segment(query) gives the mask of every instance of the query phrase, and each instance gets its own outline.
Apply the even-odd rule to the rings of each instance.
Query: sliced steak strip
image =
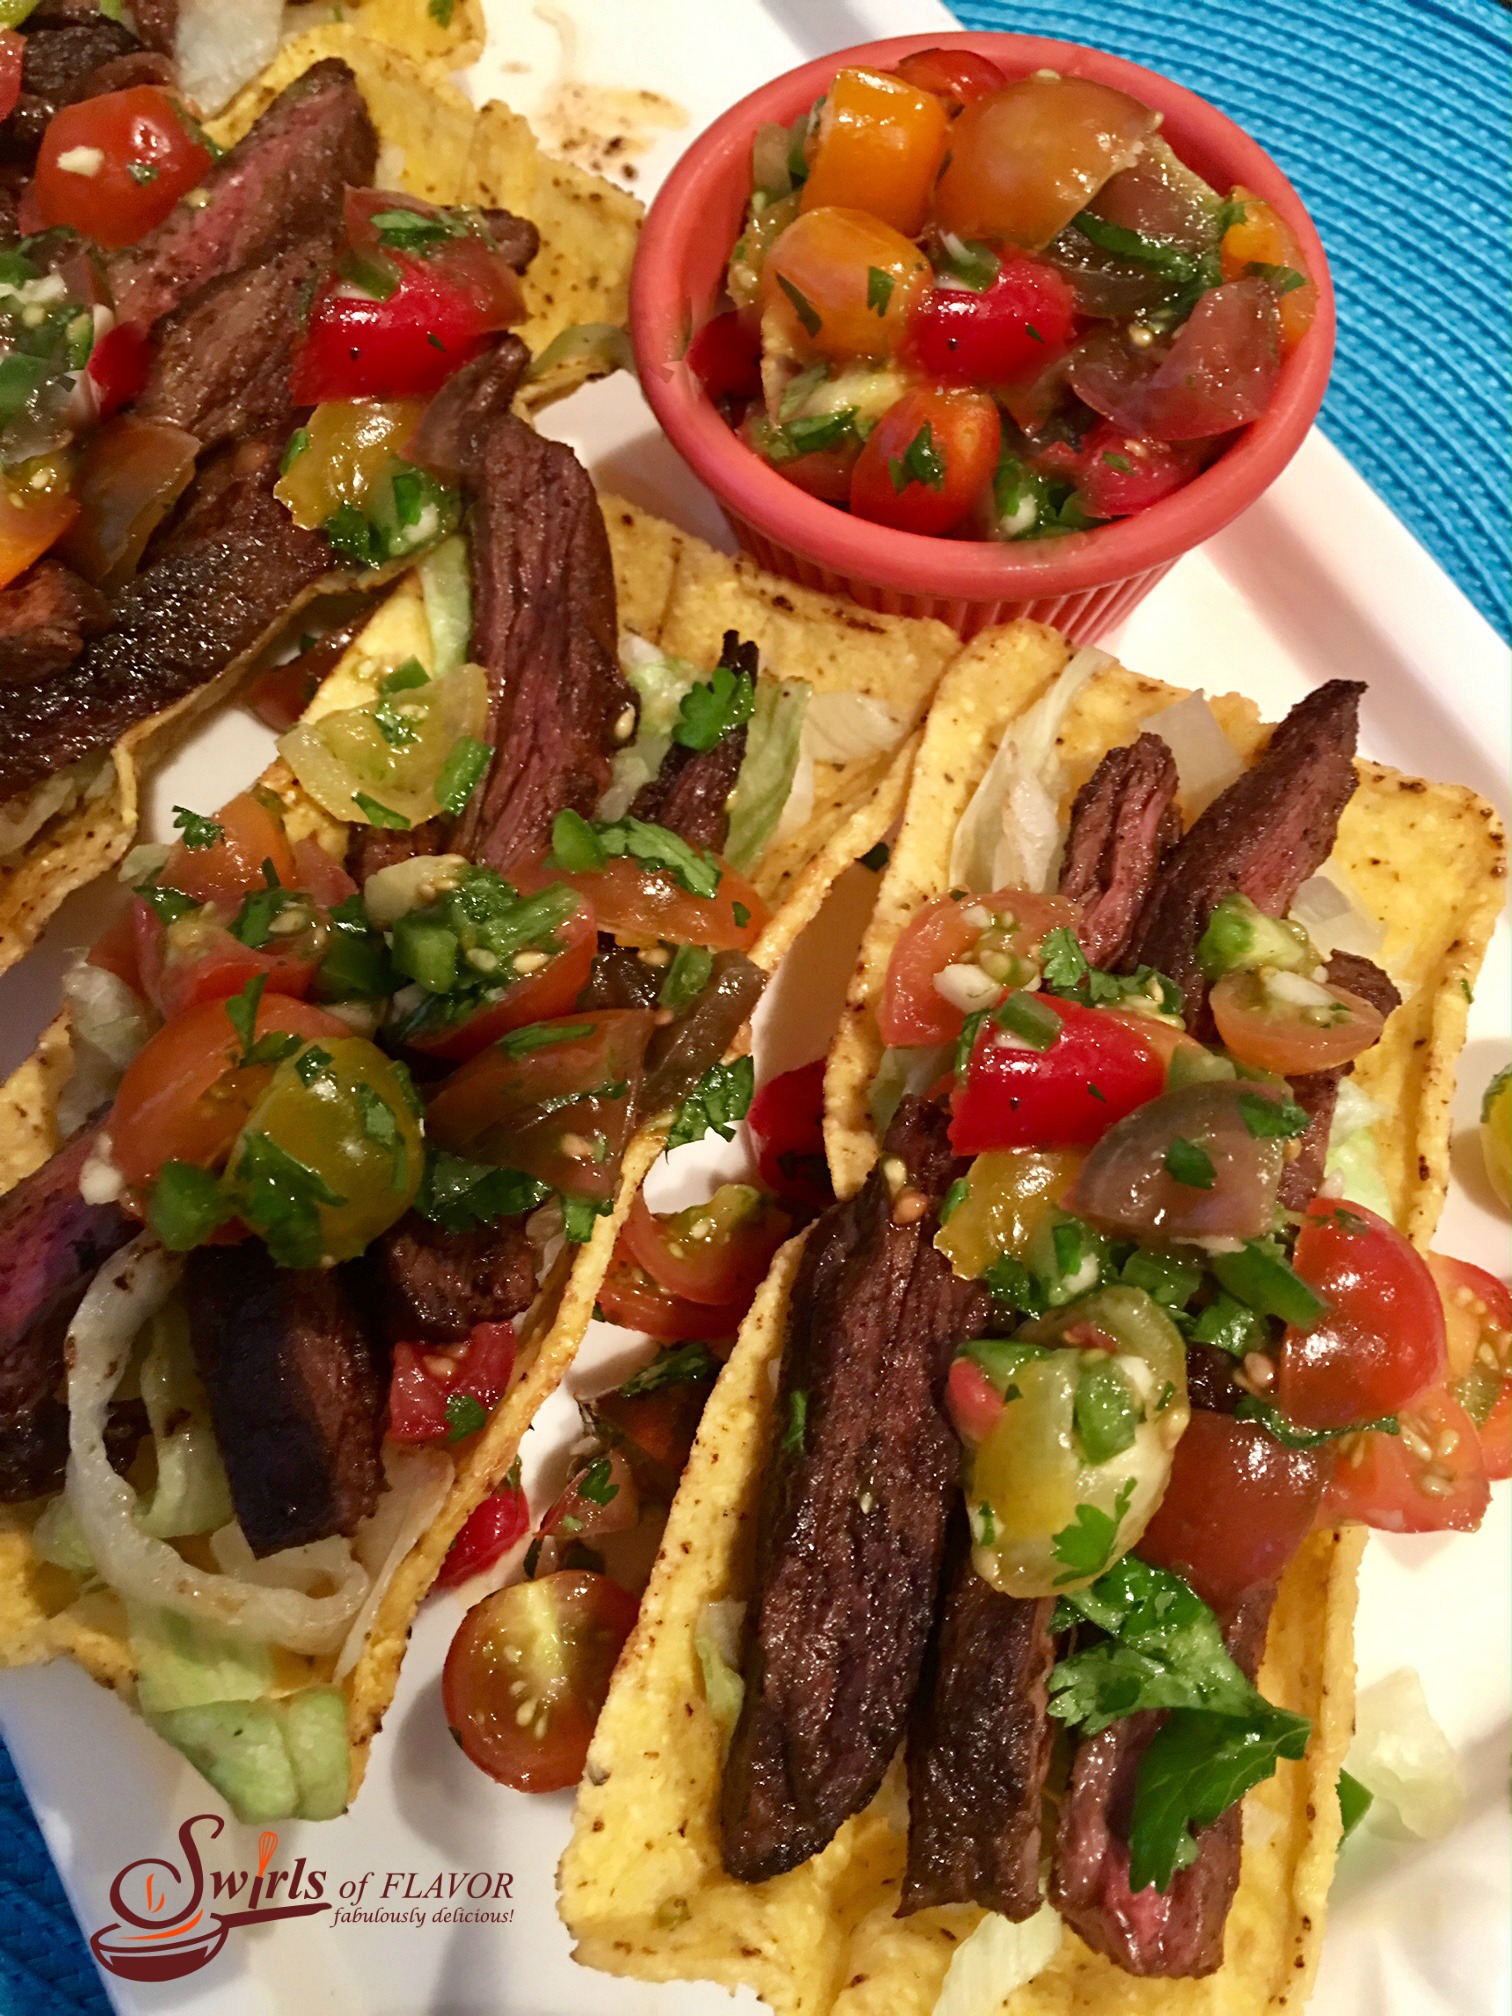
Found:
[[[333,571],[334,557],[323,533],[301,531],[271,493],[278,476],[279,444],[252,441],[229,453],[197,479],[189,510],[166,544],[118,595],[113,628],[89,644],[71,666],[44,681],[0,687],[0,803],[82,757],[109,747],[128,729],[198,689],[262,646],[302,596]]]
[[[1212,1974],[1222,1963],[1226,1918],[1239,1878],[1242,1847],[1242,1804],[1236,1803],[1197,1838],[1197,1859],[1175,1874],[1167,1891],[1130,1891],[1127,1838],[1139,1768],[1148,1745],[1165,1718],[1163,1713],[1145,1711],[1123,1719],[1078,1747],[1060,1812],[1050,1896],[1053,1904],[1085,1944],[1134,1975],[1184,1978]],[[1252,1680],[1261,1662],[1276,1584],[1266,1583],[1247,1592],[1224,1622],[1224,1638],[1233,1659]]]
[[[323,229],[339,217],[345,184],[370,184],[377,159],[377,137],[351,68],[334,57],[318,62],[287,86],[200,185],[197,205],[182,201],[146,239],[111,256],[108,271],[120,318],[148,326],[174,311],[208,283],[285,250],[303,235]]]
[[[1285,1210],[1303,1211],[1323,1182],[1329,1138],[1337,1100],[1339,1082],[1352,1071],[1352,1063],[1291,1079],[1292,1098],[1309,1116],[1307,1131],[1298,1139],[1296,1156],[1283,1167],[1277,1199]],[[1360,996],[1386,1018],[1400,1005],[1401,995],[1386,973],[1365,957],[1336,951],[1326,964],[1327,981]]]
[[[948,1511],[957,1487],[959,1446],[943,1411],[943,1389],[953,1346],[985,1325],[991,1300],[979,1285],[959,1280],[933,1244],[940,1202],[956,1171],[944,1110],[905,1099],[888,1131],[883,1159],[858,1195],[828,1210],[814,1226],[794,1285],[762,1511],[756,1588],[748,1617],[744,1701],[722,1777],[723,1866],[740,1881],[756,1882],[784,1872],[817,1853],[875,1793],[903,1735],[935,1608]],[[897,1223],[885,1165],[897,1161],[927,1207],[909,1223]]]
[[[384,1390],[380,1360],[344,1269],[289,1270],[277,1267],[260,1241],[250,1238],[236,1245],[198,1248],[187,1257],[183,1288],[196,1358],[239,1522],[254,1554],[260,1557],[340,1533],[348,1536],[377,1503]]]
[[[1108,752],[1074,798],[1058,890],[1083,906],[1075,934],[1090,965],[1110,969],[1124,953],[1166,855],[1181,837],[1176,802],[1178,771],[1167,745],[1156,735],[1144,732],[1134,743]]]
[[[506,1321],[529,1307],[536,1291],[534,1252],[522,1216],[510,1216],[461,1232],[448,1231],[412,1211],[380,1239],[375,1256],[382,1285],[385,1327],[392,1342],[448,1344],[465,1340],[475,1324]]]
[[[98,1139],[97,1127],[81,1130],[48,1161],[0,1198],[0,1502],[25,1499],[60,1488],[67,1455],[67,1408],[58,1397],[65,1371],[63,1345],[68,1326],[94,1274],[133,1237],[138,1227],[117,1205],[89,1205],[78,1192],[81,1172]]]
[[[727,805],[737,779],[746,748],[747,730],[743,725],[725,734],[707,751],[695,751],[674,743],[665,756],[656,777],[639,791],[629,809],[631,816],[665,827],[696,847],[719,852],[728,838],[729,820]]]
[[[495,247],[507,264],[523,274],[539,252],[540,236],[538,228],[532,221],[501,208],[487,208],[481,213]]]
[[[92,79],[105,66],[142,49],[132,31],[96,11],[91,17],[70,19],[54,14],[40,20],[34,15],[24,26],[21,89],[14,108],[0,124],[0,162],[30,170],[49,121],[62,106],[93,94]]]
[[[332,227],[306,235],[277,255],[210,283],[165,321],[159,331],[147,383],[132,409],[135,418],[172,423],[197,437],[203,450],[251,434],[288,430],[294,418],[289,374],[302,329],[301,309],[336,257],[337,229]]]
[[[999,1594],[974,1571],[963,1505],[953,1511],[944,1591],[910,1724],[907,1756],[909,1795],[908,1857],[899,1915],[938,1905],[971,1902],[1020,1922],[1039,1910],[1042,1800],[1052,1750],[1053,1726],[1047,1713],[1047,1682],[1055,1655],[1049,1624],[1054,1600],[1026,1601]]]
[[[1202,1027],[1205,986],[1196,951],[1212,909],[1237,888],[1267,914],[1284,914],[1302,882],[1315,872],[1332,849],[1339,817],[1355,789],[1354,753],[1362,683],[1334,679],[1297,705],[1275,730],[1265,751],[1196,821],[1163,867],[1121,964],[1126,970],[1145,963],[1171,978],[1183,990],[1189,1027]]]
[[[0,594],[0,684],[24,684],[44,679],[68,666],[88,641],[107,629],[112,617],[111,605],[99,591],[55,559],[44,556]]]

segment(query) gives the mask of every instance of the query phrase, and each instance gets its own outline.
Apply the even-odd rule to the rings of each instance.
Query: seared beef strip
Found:
[[[374,1253],[383,1289],[384,1321],[391,1342],[447,1344],[465,1340],[476,1323],[503,1322],[528,1308],[536,1292],[534,1253],[522,1216],[508,1216],[462,1232],[449,1231],[412,1211],[380,1239]]]
[[[698,751],[674,743],[666,753],[657,776],[640,790],[630,807],[631,816],[663,826],[698,847],[719,853],[728,839],[729,819],[727,808],[746,751],[747,731],[743,724],[720,737],[708,750]],[[758,647],[731,630],[724,633],[719,665],[744,674],[754,683],[759,671]]]
[[[94,1273],[132,1238],[138,1227],[116,1204],[88,1205],[78,1191],[81,1171],[95,1145],[99,1129],[91,1126],[80,1131],[44,1164],[0,1198],[0,1501],[13,1503],[60,1487],[67,1453],[67,1408],[57,1396],[64,1377],[63,1338]]]
[[[285,250],[210,283],[166,319],[158,333],[147,382],[132,409],[135,418],[175,424],[198,438],[203,451],[250,434],[290,430],[294,414],[290,382],[291,365],[302,334],[302,310],[319,280],[333,267],[339,224],[333,217],[325,227],[299,238]]]
[[[9,800],[77,759],[110,747],[127,729],[197,690],[263,645],[299,601],[334,569],[334,555],[323,533],[301,531],[272,494],[279,468],[280,444],[250,440],[197,477],[189,508],[165,545],[119,594],[113,628],[87,645],[72,665],[45,681],[0,687],[0,803]]]
[[[1066,1794],[1061,1802],[1050,1897],[1057,1910],[1086,1944],[1132,1975],[1183,1978],[1210,1974],[1222,1964],[1226,1916],[1239,1880],[1242,1845],[1242,1806],[1237,1802],[1197,1838],[1197,1859],[1175,1874],[1167,1891],[1130,1891],[1127,1839],[1140,1763],[1165,1714],[1144,1710],[1115,1723],[1077,1748]],[[1228,1651],[1248,1678],[1254,1679],[1262,1660],[1275,1583],[1250,1588],[1222,1621]]]
[[[1283,915],[1299,888],[1331,851],[1340,815],[1355,790],[1354,753],[1362,683],[1334,679],[1300,702],[1275,730],[1265,751],[1195,822],[1163,867],[1121,964],[1125,970],[1147,963],[1176,982],[1184,994],[1187,1024],[1201,1033],[1206,988],[1196,951],[1211,912],[1224,896],[1237,889],[1268,914]]]
[[[1046,1687],[1056,1651],[1049,1627],[1054,1599],[1026,1601],[1000,1594],[974,1571],[964,1505],[953,1510],[944,1590],[910,1723],[907,1754],[909,1801],[907,1864],[899,1915],[938,1905],[973,1902],[1018,1922],[1039,1910],[1042,1800],[1054,1740]]]
[[[279,1268],[258,1239],[198,1249],[187,1258],[183,1287],[194,1349],[239,1523],[254,1554],[260,1557],[336,1534],[350,1535],[376,1504],[381,1478],[379,1455],[385,1394],[383,1368],[364,1312],[354,1298],[352,1270]]]
[[[526,270],[539,251],[540,237],[538,228],[532,221],[501,208],[487,208],[481,213],[495,247],[507,263],[521,274]]]
[[[644,1074],[636,1100],[637,1115],[644,1117],[678,1107],[710,1067],[721,1060],[755,1009],[768,975],[741,952],[727,950],[715,954],[710,978],[696,1000],[653,1034],[646,1054]]]
[[[88,640],[103,633],[113,619],[110,604],[101,592],[52,557],[43,557],[0,593],[0,684],[27,684],[47,678],[71,663]]]
[[[1058,892],[1082,904],[1082,915],[1075,934],[1090,965],[1110,970],[1126,949],[1165,856],[1180,838],[1180,822],[1175,803],[1178,781],[1176,765],[1166,744],[1156,735],[1144,732],[1132,744],[1109,751],[1079,791],[1073,804]]]
[[[948,1115],[939,1107],[905,1098],[887,1133],[882,1159],[860,1194],[829,1209],[814,1225],[795,1281],[766,1474],[755,1591],[748,1613],[744,1701],[722,1776],[723,1865],[737,1879],[753,1883],[789,1870],[824,1848],[842,1822],[870,1801],[895,1753],[917,1685],[938,1591],[947,1515],[958,1486],[959,1445],[944,1412],[944,1384],[955,1343],[984,1329],[991,1299],[981,1285],[960,1280],[933,1244],[940,1203],[959,1167],[948,1146]],[[896,1198],[887,1174],[906,1171]]]
[[[327,57],[289,84],[200,185],[197,204],[182,202],[145,239],[110,256],[108,271],[119,317],[148,327],[174,311],[210,282],[279,253],[306,234],[326,228],[339,217],[345,184],[371,184],[377,157],[377,137],[352,71],[341,60]]]
[[[1283,1209],[1300,1211],[1306,1208],[1323,1180],[1328,1144],[1340,1081],[1353,1069],[1352,1063],[1291,1079],[1291,1095],[1309,1116],[1308,1130],[1298,1139],[1296,1157],[1285,1164],[1277,1197]],[[1336,951],[1326,964],[1327,981],[1359,996],[1387,1017],[1400,1005],[1401,996],[1387,974],[1365,957]]]

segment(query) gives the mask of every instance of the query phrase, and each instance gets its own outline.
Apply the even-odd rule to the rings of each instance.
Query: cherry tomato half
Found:
[[[491,1494],[473,1510],[454,1539],[433,1585],[439,1589],[454,1588],[488,1569],[521,1540],[529,1530],[530,1518],[526,1496],[518,1484],[506,1484]]]
[[[1195,1409],[1176,1449],[1164,1496],[1136,1549],[1142,1558],[1181,1574],[1208,1604],[1227,1608],[1252,1585],[1279,1577],[1315,1521],[1333,1460],[1329,1450],[1289,1451],[1258,1423]]]
[[[1201,468],[1201,453],[1188,445],[1174,444],[1135,434],[1109,420],[1101,420],[1088,432],[1078,450],[1065,443],[1052,443],[1032,458],[1033,466],[1040,473],[1067,478],[1075,484],[1079,502],[1089,517],[1104,520],[1131,515],[1150,506],[1185,485]]]
[[[723,1312],[748,1306],[772,1256],[791,1230],[790,1219],[760,1192],[745,1184],[721,1185],[709,1201],[674,1214],[654,1215],[638,1192],[622,1230],[625,1251],[653,1278],[677,1297]]]
[[[936,48],[919,51],[904,58],[895,66],[897,74],[908,82],[941,98],[952,115],[980,98],[1001,89],[1008,81],[1001,69],[988,58],[968,50]]]
[[[747,1312],[742,1301],[721,1307],[695,1302],[673,1294],[652,1278],[623,1245],[623,1232],[596,1300],[606,1320],[663,1341],[676,1342],[733,1336]]]
[[[1341,1440],[1322,1515],[1324,1521],[1355,1520],[1380,1530],[1402,1533],[1477,1530],[1490,1501],[1489,1479],[1475,1424],[1461,1403],[1444,1387],[1437,1387],[1399,1413],[1400,1433],[1372,1432]]]
[[[595,1542],[633,1528],[639,1520],[639,1496],[630,1464],[624,1452],[617,1449],[592,1456],[581,1464],[544,1517],[540,1526],[541,1535],[563,1541]]]
[[[1492,1481],[1512,1477],[1512,1288],[1474,1264],[1431,1252],[1427,1258],[1444,1307],[1450,1391],[1476,1422],[1487,1470]]]
[[[211,845],[191,847],[183,839],[171,849],[158,880],[201,903],[218,902],[235,905],[247,891],[267,886],[264,863],[270,863],[277,881],[286,889],[298,886],[294,853],[277,810],[254,792],[241,793],[216,814],[214,823],[221,830]]]
[[[1211,991],[1210,1002],[1221,1039],[1232,1055],[1243,1062],[1287,1077],[1332,1069],[1363,1054],[1379,1040],[1386,1019],[1370,1003],[1348,991],[1284,974],[1271,977],[1253,971],[1224,974]]]
[[[484,1425],[483,1419],[507,1390],[516,1357],[516,1338],[511,1322],[477,1323],[461,1347],[434,1348],[403,1342],[394,1345],[386,1434],[396,1441],[407,1443],[454,1441]]]
[[[826,1159],[822,1127],[825,1060],[821,1058],[766,1081],[755,1093],[746,1121],[757,1148],[759,1175],[764,1186],[787,1208],[806,1217],[822,1211],[835,1197]]]
[[[487,1597],[469,1612],[448,1650],[441,1683],[447,1723],[470,1760],[500,1782],[526,1792],[556,1791],[577,1784],[618,1656],[635,1623],[637,1602],[604,1576],[564,1570],[535,1581],[516,1583]]]
[[[892,1046],[931,1046],[955,1041],[964,1027],[965,1011],[943,996],[934,983],[945,968],[977,954],[984,944],[1024,963],[1022,973],[1010,962],[998,965],[1005,986],[1031,977],[1041,940],[1051,929],[1074,926],[1078,907],[1067,899],[1006,887],[987,896],[951,895],[936,900],[915,914],[901,934],[890,958],[877,1020],[884,1042]]]
[[[938,537],[955,529],[986,494],[996,469],[1001,440],[1001,419],[995,402],[986,394],[959,387],[918,387],[886,411],[861,450],[850,479],[850,507],[855,515],[905,531]]]
[[[759,330],[733,309],[712,318],[699,329],[689,343],[685,362],[715,402],[725,398],[752,399],[761,396],[761,348]]]
[[[522,975],[461,1021],[407,1038],[410,1047],[426,1054],[458,1060],[470,1059],[511,1030],[564,1017],[572,1007],[589,978],[598,939],[593,907],[585,898],[553,932],[556,948],[539,969]]]
[[[599,929],[611,933],[623,945],[646,947],[661,943],[698,945],[712,949],[750,950],[770,918],[770,909],[751,883],[726,863],[721,863],[719,884],[712,898],[692,895],[668,872],[648,868],[630,856],[611,859],[604,868],[567,872],[550,865],[548,858],[510,870],[510,878],[524,894],[565,882],[589,899]]]
[[[302,997],[308,993],[318,966],[322,945],[322,926],[312,906],[304,906],[305,926],[295,934],[270,941],[265,949],[243,945],[213,908],[181,917],[165,926],[143,897],[133,900],[132,913],[142,991],[166,1019],[200,1003],[227,999],[241,992],[253,978],[262,974],[269,992]]]
[[[1289,353],[1307,332],[1316,314],[1317,288],[1303,259],[1298,239],[1274,207],[1242,187],[1236,187],[1230,200],[1243,206],[1242,213],[1223,236],[1220,255],[1224,281],[1250,277],[1257,269],[1274,284],[1280,283],[1277,301],[1283,353]]]
[[[624,1453],[643,1498],[670,1505],[688,1459],[717,1367],[706,1359],[705,1369],[640,1392],[617,1390],[597,1397],[588,1408],[594,1428],[608,1444]]]
[[[770,327],[793,354],[839,360],[892,355],[903,339],[914,302],[933,277],[927,260],[910,239],[860,208],[828,207],[806,210],[773,242],[762,267],[763,330]]]
[[[1059,1037],[1044,1051],[1003,1042],[990,1022],[982,1027],[952,1103],[951,1143],[958,1155],[1020,1147],[1046,1148],[1094,1143],[1119,1121],[1164,1091],[1164,1062],[1126,1020],[1049,995],[1036,996],[1064,1025]]]
[[[1068,348],[1076,326],[1076,300],[1069,280],[1048,262],[1027,255],[1006,258],[989,287],[979,292],[963,287],[932,287],[918,301],[908,331],[906,356],[924,375],[945,383],[995,387],[1027,384],[1038,378]]]
[[[833,206],[867,212],[910,239],[921,230],[949,136],[949,117],[940,97],[897,74],[860,69],[841,69],[832,82],[824,102],[801,198],[802,211]]]
[[[170,92],[154,84],[92,97],[60,109],[49,122],[41,142],[32,193],[42,227],[68,226],[111,248],[134,244],[168,216],[180,199],[208,174],[213,159],[181,104]]]
[[[20,489],[0,480],[0,588],[10,584],[38,559],[76,520],[80,507],[61,470],[54,485],[35,491]]]
[[[1278,1366],[1277,1401],[1283,1413],[1306,1428],[1334,1428],[1398,1412],[1444,1380],[1447,1364],[1444,1312],[1435,1282],[1423,1257],[1389,1223],[1366,1209],[1318,1198],[1309,1206],[1293,1255],[1294,1270],[1327,1302],[1327,1312],[1308,1329],[1288,1328]]]

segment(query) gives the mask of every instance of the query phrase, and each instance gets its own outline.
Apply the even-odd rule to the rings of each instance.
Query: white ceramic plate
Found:
[[[286,1827],[272,1866],[323,1870],[327,1898],[368,1876],[359,1908],[426,1914],[427,1922],[334,1922],[326,1915],[235,1932],[213,1963],[171,1987],[106,1981],[120,2011],[246,2016],[277,2012],[486,2012],[497,2016],[717,2016],[732,2004],[714,1987],[646,1988],[577,1969],[554,1909],[553,1870],[569,1831],[569,1797],[531,1799],[499,1789],[466,1763],[448,1736],[439,1705],[439,1669],[464,1603],[448,1594],[426,1604],[357,1808],[339,1822]],[[1328,443],[1315,432],[1270,495],[1204,549],[1181,563],[1111,642],[1129,665],[1178,684],[1248,692],[1271,719],[1322,678],[1342,673],[1370,681],[1361,742],[1370,755],[1431,777],[1467,781],[1506,810],[1509,701],[1506,654],[1492,631]],[[1506,1759],[1509,1710],[1508,1498],[1503,1490],[1477,1537],[1371,1540],[1358,1623],[1361,1682],[1413,1664],[1465,1767],[1471,1800],[1466,1825],[1432,1849],[1389,1841],[1368,1822],[1342,1860],[1314,2010],[1322,2016],[1491,2016],[1508,2005]],[[687,109],[687,127],[662,131],[637,164],[636,189],[648,195],[694,132],[763,79],[824,51],[886,34],[954,25],[935,0],[577,0],[572,12],[523,0],[489,0],[493,36],[475,86],[536,116],[561,78],[654,89]],[[62,1664],[0,1678],[0,1724],[84,1928],[108,1924],[114,1874],[142,1855],[173,1855],[180,1821],[219,1802],[188,1766],[78,1670]],[[717,510],[661,438],[633,382],[620,377],[591,388],[547,415],[547,430],[572,443],[602,482],[726,545]],[[776,984],[757,1022],[757,1060],[762,1076],[822,1053],[875,880],[853,869]],[[1472,1130],[1481,1087],[1508,1055],[1508,959],[1504,932],[1486,965],[1461,1074],[1455,1175],[1440,1243],[1501,1272],[1506,1264],[1507,1224],[1489,1205]],[[246,783],[271,751],[270,737],[236,710],[209,721],[153,785],[150,809],[159,835],[175,802],[209,809]],[[53,1010],[67,949],[93,939],[110,897],[97,889],[69,903],[32,959],[0,981],[0,1066],[18,1063]],[[526,1440],[525,1480],[538,1507],[554,1487],[577,1426],[571,1391],[602,1388],[635,1347],[623,1334],[595,1324],[572,1376]],[[740,1140],[716,1154],[690,1148],[653,1174],[651,1202],[667,1209],[746,1165]],[[437,1898],[508,1875],[508,1924],[436,1923]],[[230,1823],[206,1856],[225,1871],[257,1865],[252,1831]]]

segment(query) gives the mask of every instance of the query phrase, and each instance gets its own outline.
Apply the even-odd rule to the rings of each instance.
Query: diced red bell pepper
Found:
[[[520,1485],[507,1483],[481,1502],[468,1517],[453,1542],[434,1584],[438,1588],[454,1588],[488,1569],[524,1537],[530,1526],[528,1503]]]
[[[757,1145],[760,1180],[787,1208],[809,1215],[818,1214],[835,1198],[825,1154],[822,1128],[825,1061],[821,1058],[768,1080],[758,1089],[749,1111],[748,1125]]]
[[[115,325],[98,338],[90,354],[86,369],[94,394],[100,420],[104,420],[137,397],[145,385],[149,367],[149,348],[146,335],[136,324],[124,322]]]

